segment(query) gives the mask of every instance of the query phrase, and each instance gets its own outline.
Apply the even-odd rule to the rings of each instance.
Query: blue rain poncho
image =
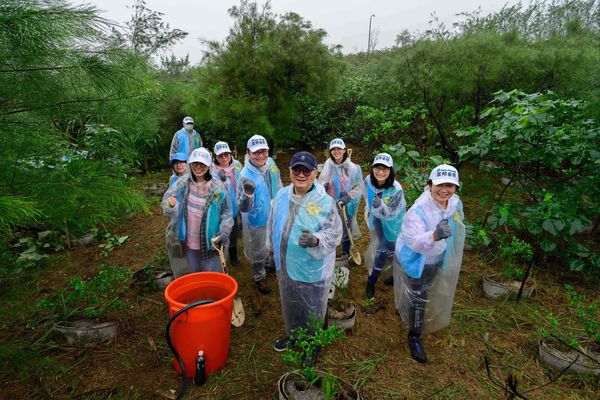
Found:
[[[185,257],[186,224],[187,208],[187,196],[192,178],[187,174],[184,179],[178,179],[174,185],[167,190],[163,196],[162,205],[163,211],[169,218],[166,230],[166,239],[169,258],[175,277],[191,272]],[[212,244],[210,240],[220,232],[230,233],[233,226],[233,221],[230,202],[224,183],[214,178],[209,182],[211,186],[204,207],[202,218],[202,226],[206,228],[201,237],[205,238],[201,245],[206,250],[212,250]],[[168,206],[168,197],[174,197],[178,200],[174,208]]]
[[[189,156],[194,149],[202,147],[202,140],[200,135],[197,131],[193,130],[189,134],[184,128],[180,128],[173,136],[170,148],[169,157],[170,161],[176,153],[183,153]]]
[[[401,185],[396,180],[391,187],[383,189],[375,188],[371,182],[371,177],[367,176],[364,181],[363,191],[363,195],[365,202],[365,219],[370,232],[370,242],[365,255],[366,265],[369,270],[369,274],[371,274],[375,258],[381,250],[380,242],[384,237],[387,242],[395,243],[400,232],[406,208],[406,202]],[[381,207],[374,209],[372,206],[373,199],[376,195],[380,196],[382,201]],[[375,226],[376,220],[381,224],[383,238],[379,237],[378,231]],[[381,267],[384,273],[391,268],[391,263],[386,262],[385,267]],[[393,252],[385,250],[387,254],[383,255],[386,259],[390,258]]]
[[[292,329],[299,326],[308,327],[309,313],[313,312],[324,319],[327,306],[327,296],[332,279],[335,260],[335,250],[342,237],[341,220],[334,200],[326,194],[322,185],[316,183],[310,191],[303,196],[293,195],[293,185],[289,185],[278,192],[274,200],[269,219],[266,245],[273,254],[277,272],[286,333],[290,334]],[[310,231],[319,239],[317,247],[303,248],[299,246],[298,241],[303,229]]]
[[[344,195],[349,195],[351,199],[346,205],[346,210],[349,216],[353,237],[358,238],[360,235],[360,230],[356,221],[358,208],[361,196],[363,176],[359,165],[353,163],[348,156],[341,164],[337,164],[329,157],[324,164],[318,179],[320,183],[328,187],[327,193],[337,201]]]
[[[252,164],[246,156],[245,165],[240,174],[237,184],[237,198],[243,226],[243,233],[244,253],[249,260],[253,263],[258,263],[265,262],[268,258],[268,253],[265,246],[266,234],[266,228],[271,207],[271,202],[282,185],[280,177],[280,172],[273,159],[269,157],[266,163],[263,167],[259,168]],[[256,185],[254,194],[249,196],[244,193],[243,184],[245,180],[251,180]]]
[[[396,243],[394,262],[394,282],[395,304],[398,311],[405,323],[409,324],[410,312],[414,307],[417,295],[411,288],[411,283],[421,278],[426,265],[438,265],[436,274],[426,291],[424,327],[422,332],[432,332],[444,328],[449,324],[455,291],[462,262],[465,234],[464,216],[462,203],[456,193],[449,199],[447,209],[442,209],[433,199],[428,186],[424,192],[415,202],[406,214],[402,227],[402,231]],[[448,238],[437,241],[433,240],[432,235],[437,225],[442,219],[447,219],[453,234]]]

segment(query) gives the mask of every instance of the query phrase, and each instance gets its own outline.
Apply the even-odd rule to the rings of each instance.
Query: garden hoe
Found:
[[[245,320],[245,313],[244,309],[243,304],[240,297],[236,296],[233,301],[233,307],[232,311],[231,324],[235,327],[239,327],[243,325]],[[214,236],[211,240],[213,247],[218,253],[222,268],[224,273],[228,274],[225,257],[222,245],[217,245],[218,236]]]
[[[346,212],[346,206],[340,203],[340,207],[342,216],[350,242],[350,254],[352,258],[356,265],[360,265],[362,261],[361,255],[358,249],[355,245],[353,235],[350,229],[348,220]]]

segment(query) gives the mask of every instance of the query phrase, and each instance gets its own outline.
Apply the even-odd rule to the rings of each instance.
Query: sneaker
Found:
[[[278,352],[282,352],[287,350],[290,345],[291,341],[290,336],[285,337],[277,340],[274,345],[274,350]]]
[[[368,299],[374,298],[375,290],[375,285],[369,282],[368,281],[366,286],[365,293],[365,297]]]
[[[408,343],[410,348],[411,356],[417,361],[421,363],[426,363],[427,359],[423,345],[421,340],[419,336],[414,336],[408,335]]]
[[[256,282],[255,283],[259,291],[263,294],[267,294],[271,293],[271,289],[268,285],[265,277],[261,280]]]

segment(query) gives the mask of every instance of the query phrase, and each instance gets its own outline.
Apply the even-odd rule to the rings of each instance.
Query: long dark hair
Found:
[[[378,165],[384,165],[382,164],[376,164],[371,167],[370,174],[371,183],[375,188],[380,189],[385,189],[393,186],[395,178],[395,174],[394,169],[393,167],[390,167],[390,173],[388,177],[382,185],[379,185],[377,180],[373,172],[373,168]]]

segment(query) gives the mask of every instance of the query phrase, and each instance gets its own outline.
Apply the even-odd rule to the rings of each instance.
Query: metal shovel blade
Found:
[[[238,296],[236,296],[233,301],[231,324],[235,327],[239,327],[243,325],[245,321],[245,312],[243,304],[241,298]],[[224,273],[228,274],[228,270],[227,270],[224,252],[222,246],[217,246],[216,243],[218,239],[218,236],[214,236],[211,240],[213,247],[218,253],[222,268]]]
[[[350,242],[350,255],[356,265],[361,265],[362,261],[361,255],[358,249],[355,245],[353,236],[351,231],[349,225],[346,213],[346,209],[345,205],[339,205],[342,212],[342,216]]]

